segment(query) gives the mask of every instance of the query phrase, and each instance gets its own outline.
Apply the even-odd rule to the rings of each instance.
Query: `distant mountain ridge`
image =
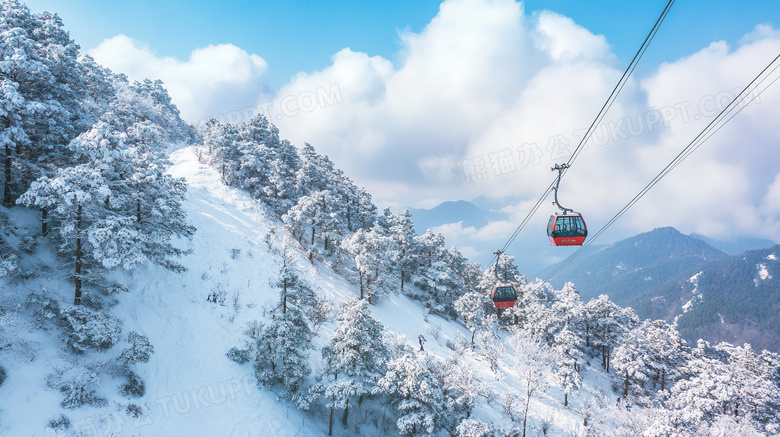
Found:
[[[777,243],[771,240],[759,238],[738,238],[726,240],[722,240],[711,238],[697,233],[693,233],[688,235],[690,236],[703,241],[715,248],[730,255],[739,255],[747,251],[764,249],[772,247]]]
[[[684,276],[688,278],[701,268],[710,262],[727,258],[726,254],[710,246],[702,241],[683,234],[671,227],[663,227],[605,246],[591,247],[565,267],[551,280],[553,284],[560,285],[564,282],[573,282],[584,300],[596,297],[601,294],[608,294],[612,300],[619,304],[633,306],[637,298],[648,292]],[[544,273],[548,275],[559,266],[554,265]]]
[[[462,227],[471,227],[480,228],[493,221],[500,219],[501,214],[479,208],[471,202],[463,200],[444,202],[431,209],[413,208],[408,208],[414,221],[416,231],[420,234],[424,234],[427,229],[447,224],[462,222]]]
[[[695,283],[681,280],[658,291],[655,300],[668,299],[681,314],[678,320],[679,332],[690,342],[702,338],[711,342],[725,341],[735,344],[749,343],[757,350],[766,349],[776,352],[780,351],[780,244],[769,248],[746,252],[708,265],[697,275]],[[687,312],[681,311],[681,304],[693,300]]]
[[[588,248],[550,281],[558,286],[565,282],[573,282],[585,301],[605,293],[619,305],[632,307],[641,318],[662,319],[672,322],[677,321],[680,333],[690,344],[701,338],[714,343],[725,341],[735,344],[750,343],[755,349],[780,350],[780,245],[731,256],[711,246],[700,236],[685,235],[670,227],[656,229],[609,245]],[[548,275],[557,265],[547,270]]]

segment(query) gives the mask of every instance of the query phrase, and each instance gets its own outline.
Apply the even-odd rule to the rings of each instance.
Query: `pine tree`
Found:
[[[43,178],[33,183],[28,191],[18,200],[29,207],[33,205],[51,210],[60,223],[59,234],[63,242],[63,249],[73,254],[74,260],[74,277],[75,291],[74,304],[79,305],[81,300],[84,262],[94,252],[88,236],[91,227],[101,224],[101,220],[107,220],[105,209],[106,198],[110,203],[110,193],[109,182],[102,173],[85,165],[60,169],[54,178]]]
[[[696,348],[691,349],[691,358],[682,369],[683,378],[672,386],[664,403],[667,413],[655,421],[653,430],[672,429],[675,433],[699,435],[711,431],[722,433],[721,426],[732,428],[735,421],[741,422],[743,427],[753,428],[760,433],[769,431],[777,433],[779,416],[777,408],[780,391],[777,378],[779,368],[777,354],[765,353],[761,355],[756,354],[749,345],[734,346],[724,342],[714,347],[701,339]]]
[[[485,315],[485,306],[487,302],[485,297],[480,292],[468,292],[459,298],[455,303],[455,309],[464,319],[466,325],[472,333],[471,344],[473,347],[475,334],[478,329],[483,326]]]
[[[631,308],[622,308],[614,303],[605,295],[601,295],[597,298],[592,299],[585,305],[584,312],[587,333],[586,344],[590,343],[591,335],[593,340],[591,346],[600,350],[602,357],[602,367],[609,373],[612,350],[619,345],[621,337],[638,323],[638,318]]]
[[[617,373],[623,380],[623,397],[628,396],[630,390],[637,394],[645,394],[650,382],[661,390],[665,390],[669,380],[674,381],[679,375],[677,368],[682,365],[685,354],[685,342],[674,327],[661,320],[644,322],[627,333],[620,345],[615,351],[613,365]]]
[[[569,405],[568,399],[570,394],[578,393],[582,385],[582,379],[579,373],[578,361],[579,355],[579,347],[582,342],[579,336],[570,330],[567,325],[555,336],[554,345],[554,350],[558,358],[555,362],[553,368],[553,372],[556,383],[564,394],[564,407]]]
[[[354,299],[341,303],[338,318],[339,325],[330,338],[329,342],[322,350],[324,382],[319,390],[327,399],[327,406],[330,410],[329,435],[332,435],[333,413],[335,408],[343,408],[342,424],[346,427],[350,406],[356,397],[358,407],[364,396],[371,393],[378,380],[385,374],[386,362],[390,354],[384,343],[384,327],[371,316],[366,300]]]
[[[446,418],[451,422],[469,418],[473,409],[476,404],[477,396],[484,391],[483,385],[469,364],[465,362],[460,354],[450,354],[445,359],[436,369],[443,384],[443,392],[445,400],[446,408],[449,413]]]
[[[311,348],[311,340],[313,335],[299,309],[291,306],[282,312],[281,302],[279,306],[273,310],[270,319],[258,340],[256,347],[259,352],[256,357],[255,366],[255,374],[259,382],[268,387],[280,386],[283,388],[280,397],[296,402],[304,400],[303,384],[310,370],[308,362],[308,354],[307,350]]]
[[[439,381],[432,372],[411,353],[407,353],[389,361],[387,373],[379,381],[373,392],[387,396],[400,416],[396,422],[399,432],[403,435],[433,435],[439,430],[439,422],[443,413],[443,397],[442,388]]]
[[[400,290],[404,292],[405,283],[412,273],[413,268],[415,264],[415,257],[417,253],[417,245],[416,234],[410,212],[406,209],[401,213],[392,213],[386,216],[387,229],[389,237],[394,241],[397,251],[396,268],[400,281]]]
[[[77,67],[78,47],[70,38],[58,16],[50,13],[31,14],[28,8],[16,0],[0,2],[0,91],[2,98],[0,106],[0,152],[3,156],[4,171],[2,203],[7,206],[13,205],[18,195],[24,192],[30,183],[42,175],[51,173],[60,165],[67,161],[67,154],[61,149],[85,127],[79,105],[83,84]]]

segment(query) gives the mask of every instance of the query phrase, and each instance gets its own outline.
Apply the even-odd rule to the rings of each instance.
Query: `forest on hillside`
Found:
[[[116,274],[152,264],[184,275],[183,257],[194,256],[183,247],[198,231],[184,212],[187,182],[168,173],[170,152],[190,146],[200,164],[217,170],[223,184],[247,193],[280,234],[267,239],[284,241],[278,277],[273,278],[274,305],[244,328],[243,343],[213,354],[251,368],[258,388],[275,393],[281,401],[315,418],[326,417],[330,434],[338,421],[347,429],[360,411],[365,417],[388,405],[395,431],[403,435],[516,436],[529,432],[529,405],[554,385],[561,392],[560,406],[565,409],[582,388],[585,363],[593,363],[610,381],[612,392],[640,407],[631,422],[607,431],[614,435],[776,435],[780,430],[780,356],[745,345],[685,343],[674,324],[639,319],[632,309],[618,306],[605,295],[583,302],[573,283],[557,289],[541,281],[527,281],[509,255],[488,267],[470,262],[436,232],[416,233],[410,212],[379,211],[368,194],[311,145],[293,146],[262,114],[238,125],[211,120],[198,130],[182,120],[162,81],[132,82],[81,55],[56,13],[35,14],[17,0],[0,2],[0,159],[4,163],[0,215],[0,394],[6,378],[16,378],[3,369],[27,347],[7,321],[21,317],[80,363],[76,370],[55,370],[43,380],[60,395],[63,412],[92,407],[109,408],[108,397],[101,395],[100,378],[118,377],[124,381],[116,394],[126,401],[129,416],[154,379],[144,381],[137,370],[159,351],[142,332],[123,332],[124,315],[114,303],[117,295],[133,297],[134,289],[115,280]],[[370,308],[390,296],[404,296],[418,303],[426,313],[466,326],[472,337],[452,340],[445,359],[417,353],[387,331]],[[353,298],[333,303],[322,298],[315,279],[293,266],[297,254],[349,280],[358,292]],[[465,356],[475,357],[497,381],[503,377],[500,362],[509,359],[522,375],[513,398],[501,398],[467,362]],[[515,283],[519,296],[513,308],[497,312],[489,296],[498,283]],[[73,289],[72,299],[62,299],[35,285],[63,272]],[[500,426],[471,415],[480,404],[505,409],[513,425]],[[594,425],[595,403],[578,409],[586,435],[607,432]],[[41,226],[34,231],[15,222],[18,212],[36,217]],[[47,424],[55,432],[69,433],[69,419],[64,414]],[[315,339],[322,323],[334,323],[335,329],[318,348]],[[223,289],[207,297],[224,303],[229,297]],[[55,248],[52,258],[41,257],[44,248]]]

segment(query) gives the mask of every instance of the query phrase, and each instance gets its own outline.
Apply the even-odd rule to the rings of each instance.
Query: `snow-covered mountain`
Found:
[[[198,129],[183,122],[161,81],[130,82],[79,53],[56,14],[33,14],[17,0],[0,2],[0,152],[4,163],[0,215],[0,435],[69,437],[397,435],[473,437],[535,435],[565,436],[776,435],[780,432],[780,356],[745,345],[686,343],[673,323],[643,319],[603,295],[585,301],[572,285],[556,286],[521,276],[513,257],[505,256],[487,270],[473,264],[435,232],[417,233],[409,212],[378,211],[368,194],[311,145],[293,146],[263,114],[235,125],[212,119]],[[764,294],[777,277],[776,252],[745,258],[754,290]],[[679,323],[708,302],[706,271],[688,282],[695,290]],[[498,312],[490,298],[497,283],[511,283],[516,292],[516,304]],[[628,263],[639,244],[624,251]]]
[[[766,249],[751,251],[712,263],[702,268],[696,279],[696,294],[699,296],[687,311],[679,317],[678,326],[684,337],[690,340],[701,338],[713,342],[725,341],[736,344],[749,343],[758,349],[780,351],[780,317],[777,309],[780,305],[780,281],[776,278],[780,271],[780,244]],[[678,281],[659,291],[658,296],[664,298],[676,294],[685,298],[694,295],[690,283]]]
[[[755,251],[748,251],[736,256],[729,256],[711,247],[700,239],[685,235],[672,228],[661,228],[606,246],[592,246],[562,270],[551,282],[557,286],[571,280],[585,300],[605,293],[618,304],[632,307],[641,318],[663,319],[669,322],[677,321],[680,332],[690,343],[702,338],[714,343],[724,341],[737,344],[748,343],[760,349],[780,350],[780,322],[768,308],[774,308],[780,298],[780,289],[771,272],[777,246]]]
[[[552,279],[552,283],[559,286],[568,281],[574,282],[584,299],[589,299],[605,293],[617,303],[633,307],[638,310],[641,317],[651,317],[644,313],[644,307],[638,308],[648,293],[682,277],[687,279],[710,262],[726,259],[727,255],[711,247],[702,241],[685,235],[673,228],[665,227],[631,237],[609,245],[591,246],[566,266]],[[548,269],[547,274],[557,270],[558,264]],[[667,314],[653,314],[657,317],[665,317]]]
[[[89,300],[120,318],[122,335],[132,331],[146,336],[154,349],[147,363],[138,364],[135,372],[144,382],[144,394],[139,398],[120,396],[124,378],[111,372],[112,362],[128,344],[124,339],[104,352],[90,351],[78,356],[63,347],[59,328],[50,321],[57,316],[29,310],[31,296],[65,305],[72,299],[72,285],[56,261],[55,250],[43,237],[31,237],[39,231],[39,223],[32,212],[21,208],[0,208],[14,234],[36,240],[36,248],[20,260],[25,269],[41,272],[19,282],[2,279],[2,337],[6,343],[0,353],[0,359],[6,378],[0,389],[0,435],[118,435],[312,436],[327,434],[327,418],[302,412],[288,402],[277,400],[277,392],[259,388],[252,366],[236,364],[225,356],[231,348],[244,345],[246,323],[265,319],[278,300],[279,290],[273,285],[284,263],[282,222],[266,217],[257,203],[242,190],[224,186],[217,171],[198,162],[194,148],[186,148],[172,153],[170,175],[185,178],[189,188],[182,207],[197,230],[190,242],[180,242],[189,253],[180,260],[187,272],[178,273],[148,264],[130,273],[114,272],[110,277],[125,290],[107,295],[96,293]],[[390,294],[371,307],[371,313],[385,328],[397,348],[415,350],[419,334],[425,335],[425,354],[417,354],[417,360],[444,359],[456,355],[475,371],[471,377],[487,385],[486,397],[477,396],[471,418],[492,423],[494,428],[515,426],[525,378],[514,362],[519,358],[510,350],[496,362],[494,373],[478,354],[463,348],[471,333],[462,323],[432,315],[418,302],[400,294]],[[588,408],[592,419],[613,426],[626,418],[610,408],[617,396],[608,392],[609,376],[587,363],[581,369],[584,380],[581,392],[570,397],[571,407],[562,409],[562,394],[553,384],[529,404],[529,427],[538,428],[549,422],[552,435],[565,435],[567,429],[581,429],[580,408]],[[336,304],[359,296],[358,287],[323,262],[310,263],[303,252],[294,251],[294,268],[316,287],[320,297]],[[370,434],[381,430],[394,436],[394,420],[386,406],[374,412],[362,411],[360,417],[376,417],[381,423],[350,422],[348,430],[338,424],[336,435]],[[74,409],[62,406],[61,384],[83,384],[100,402]],[[339,325],[330,317],[317,332],[309,359],[313,370],[321,369],[319,352]],[[494,341],[503,350],[510,333],[498,330]],[[588,404],[594,398],[601,406]]]

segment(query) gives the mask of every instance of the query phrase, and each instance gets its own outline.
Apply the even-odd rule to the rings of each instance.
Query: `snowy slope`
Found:
[[[132,291],[117,296],[118,302],[111,312],[124,320],[123,333],[137,331],[148,336],[155,349],[148,363],[137,365],[139,375],[146,383],[146,394],[139,400],[129,400],[116,393],[122,380],[111,376],[105,369],[100,372],[101,383],[98,394],[109,398],[106,408],[87,407],[67,411],[58,405],[63,395],[45,386],[45,376],[57,368],[73,367],[73,355],[62,350],[62,343],[51,332],[32,329],[21,317],[4,324],[39,349],[32,359],[21,359],[25,352],[19,347],[0,351],[0,361],[9,373],[0,391],[0,436],[30,436],[53,435],[116,436],[311,436],[327,434],[327,419],[316,420],[286,403],[277,401],[273,393],[256,387],[251,365],[239,365],[224,357],[230,346],[242,346],[246,322],[264,318],[264,313],[278,297],[278,291],[269,284],[278,276],[280,263],[281,229],[258,210],[255,203],[247,194],[222,184],[216,171],[198,163],[189,147],[172,153],[170,174],[188,179],[189,189],[184,206],[191,222],[198,230],[192,241],[180,242],[192,251],[181,262],[189,269],[181,275],[153,266],[143,266],[130,274],[116,273],[115,280],[126,285]],[[469,339],[470,333],[462,324],[431,316],[426,318],[420,305],[401,295],[390,295],[372,307],[373,314],[389,331],[406,336],[409,348],[417,348],[417,335],[426,335],[426,352],[443,358],[452,353],[445,342],[458,336]],[[601,405],[592,421],[616,422],[621,420],[610,407],[616,403],[608,388],[610,383],[604,374],[587,364],[583,370],[584,388],[581,393],[570,397],[571,407],[562,408],[562,395],[548,374],[549,391],[532,401],[530,426],[543,417],[554,419],[556,426],[550,435],[568,435],[583,422],[576,410],[598,393]],[[489,403],[481,397],[472,417],[508,427],[513,423],[502,410],[502,399],[511,393],[522,397],[524,382],[513,367],[513,353],[510,348],[499,366],[504,376],[498,381],[487,365],[467,350],[463,355],[485,382],[491,384],[498,396]],[[298,253],[297,270],[321,290],[322,296],[336,303],[359,296],[356,287],[324,265],[311,263]],[[43,286],[66,302],[72,300],[72,286],[60,272],[14,288],[3,281],[5,303],[22,300],[30,289]],[[314,371],[318,371],[319,349],[336,327],[332,320],[322,327],[309,357]],[[105,353],[91,352],[79,358],[83,361],[112,359],[126,344],[122,342]],[[69,430],[55,432],[45,424],[63,412],[73,423]],[[28,213],[14,208],[15,218],[33,233],[38,222]],[[125,410],[129,403],[140,404],[145,414],[135,419]],[[224,306],[206,301],[211,292],[225,293]],[[53,255],[41,248],[42,263],[56,264]],[[336,426],[336,435],[349,435],[349,431]],[[510,334],[500,330],[504,340]]]

